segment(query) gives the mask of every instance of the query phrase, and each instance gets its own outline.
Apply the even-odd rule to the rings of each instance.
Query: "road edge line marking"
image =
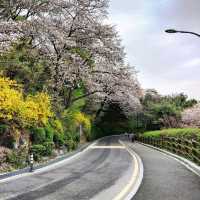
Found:
[[[129,149],[121,140],[118,141],[125,147],[128,152],[132,157],[133,158],[132,163],[135,164],[134,167],[135,168],[132,175],[131,179],[127,185],[123,189],[113,200],[129,200],[135,195],[139,188],[142,182],[143,178],[143,166],[142,162],[140,158],[134,151]]]
[[[90,145],[80,152],[76,153],[76,154],[69,157],[63,160],[59,161],[55,163],[53,163],[47,166],[45,166],[31,173],[27,172],[15,175],[1,179],[0,178],[0,183],[4,183],[7,182],[21,178],[31,176],[36,174],[39,173],[50,170],[51,169],[53,169],[59,165],[61,165],[65,162],[68,162],[73,159],[79,156],[89,150],[90,150],[90,148],[96,145],[99,141],[105,139],[103,138],[111,137],[113,136],[106,136],[101,138],[100,138],[92,142]],[[120,136],[118,135],[113,135],[116,136]]]
[[[79,156],[89,150],[90,150],[90,148],[96,145],[99,141],[104,140],[102,139],[109,137],[113,137],[111,136],[107,136],[100,138],[91,143],[90,145],[80,152],[76,153],[76,154],[69,157],[63,160],[59,161],[55,163],[53,163],[47,166],[45,166],[31,173],[27,172],[20,174],[15,175],[1,179],[0,178],[0,183],[4,183],[7,182],[21,178],[31,176],[36,174],[39,173],[53,169],[59,165],[61,165],[65,162],[68,162],[73,159]],[[121,136],[119,135],[112,135],[115,137]]]
[[[44,172],[49,170],[54,169],[58,166],[64,164],[66,162],[68,162],[73,159],[80,156],[81,155],[87,151],[91,149],[90,148],[96,144],[97,143],[96,141],[94,142],[87,147],[82,151],[77,153],[76,154],[69,157],[65,159],[49,165],[36,170],[36,171],[31,172],[33,173],[28,172],[20,174],[5,178],[6,179],[2,179],[1,178],[0,183],[5,183],[13,180],[17,180],[17,179],[26,177],[38,174],[39,173]]]
[[[181,164],[196,175],[200,177],[200,173],[196,172],[195,170],[200,171],[199,166],[198,168],[194,170],[193,168],[193,167],[195,168],[194,166],[190,166],[192,165],[188,163],[190,162],[194,165],[197,165],[193,163],[192,162],[187,160],[188,159],[182,158],[182,157],[167,151],[153,146],[146,144],[142,144],[144,143],[137,142],[137,143],[150,148],[158,151],[162,154],[172,159],[173,159]],[[188,161],[185,161],[186,160]]]

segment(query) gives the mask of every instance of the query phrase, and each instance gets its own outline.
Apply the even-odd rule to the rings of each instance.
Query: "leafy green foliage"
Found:
[[[14,79],[19,83],[23,84],[25,87],[25,92],[29,93],[33,93],[32,94],[36,92],[41,91],[46,87],[49,79],[50,72],[47,66],[48,66],[47,61],[43,58],[40,55],[37,49],[32,48],[31,40],[29,39],[23,39],[18,42],[14,44],[11,48],[9,52],[6,52],[0,55],[0,62],[1,60],[0,68],[0,72],[2,72],[4,76]]]
[[[32,128],[31,130],[32,140],[34,144],[43,144],[46,140],[46,133],[44,128],[38,127],[40,128]]]
[[[64,132],[63,124],[62,123],[59,119],[54,119],[56,120],[51,121],[51,126],[54,130],[55,132],[62,133]]]
[[[0,137],[4,134],[9,127],[8,125],[4,124],[0,124]]]
[[[78,134],[71,132],[73,133],[68,132],[66,139],[66,144],[69,151],[71,151],[77,148],[78,144],[78,143],[80,139]]]
[[[196,137],[200,139],[200,129],[196,128],[180,128],[176,129],[165,129],[156,131],[152,131],[146,132],[143,134],[141,134],[145,137],[153,137],[158,138],[162,136],[177,137],[178,137],[195,138],[196,138]]]
[[[91,136],[91,120],[90,116],[86,115],[83,111],[87,102],[85,98],[81,98],[78,100],[73,102],[68,109],[64,110],[62,117],[63,123],[65,127],[65,133],[66,143],[68,147],[70,150],[75,148],[79,142],[80,140],[79,136],[80,126],[81,124],[83,127],[83,132],[87,140],[89,140]],[[81,83],[77,89],[73,91],[72,96],[73,100],[74,99],[78,98],[84,95],[85,91],[85,89],[82,83]]]
[[[46,135],[46,141],[51,142],[53,141],[54,133],[54,129],[49,125],[44,128]]]
[[[65,143],[65,137],[64,133],[60,133],[56,132],[54,134],[53,140],[57,148],[58,147],[63,146]]]
[[[55,147],[54,142],[48,142],[50,141],[46,142],[42,145],[45,147],[45,151],[43,155],[44,156],[51,156],[54,148]]]
[[[119,105],[115,104],[111,104],[105,111],[103,116],[101,116],[101,118],[93,125],[92,130],[92,138],[97,138],[109,135],[120,134],[124,133],[125,132],[132,132],[132,129],[129,122],[130,122],[129,120],[124,114],[120,108]]]
[[[35,144],[37,145],[32,145],[31,149],[31,153],[32,152],[34,156],[34,160],[37,161],[41,160],[42,156],[44,156],[46,153],[46,147],[45,146],[40,144]]]
[[[96,62],[92,59],[91,54],[87,49],[76,48],[72,48],[71,51],[73,53],[77,54],[84,60],[86,60],[87,64],[91,67],[93,67],[95,63]]]
[[[10,152],[7,156],[7,160],[6,161],[11,164],[13,168],[17,169],[18,168],[22,168],[26,166],[27,166],[27,162],[28,158],[27,159],[28,151],[28,150],[26,146],[25,146],[21,148]]]
[[[132,118],[132,123],[136,125],[135,130],[138,132],[143,132],[147,130],[156,130],[164,128],[176,128],[180,126],[181,113],[184,109],[189,107],[192,106],[197,103],[197,101],[193,99],[192,100],[188,100],[187,96],[183,94],[168,96],[163,96],[159,95],[156,91],[152,90],[148,91],[144,98],[140,101],[143,105],[143,111],[134,115]]]
[[[197,105],[197,101],[194,99],[189,99],[188,101],[188,96],[183,94],[184,93],[181,93],[178,95],[167,96],[163,98],[165,100],[171,104],[175,105],[175,106],[181,110],[185,109],[186,108],[194,106],[196,103]]]

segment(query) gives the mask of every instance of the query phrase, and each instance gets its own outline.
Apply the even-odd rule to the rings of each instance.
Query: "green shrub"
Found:
[[[32,152],[34,156],[34,160],[37,161],[38,161],[42,158],[41,157],[46,155],[46,147],[44,145],[36,144],[38,145],[33,145],[31,148],[31,152]]]
[[[31,148],[31,152],[32,152],[34,156],[34,160],[37,161],[42,160],[40,159],[44,156],[48,156],[52,155],[52,150],[53,152],[54,146],[55,146],[53,142],[45,142],[45,144],[44,142],[42,146],[41,144],[33,145]]]
[[[5,124],[0,124],[0,136],[1,136],[8,130],[9,126]]]
[[[12,151],[7,155],[7,160],[6,158],[7,163],[11,164],[12,166],[13,167],[17,169],[18,168],[22,168],[26,166],[27,166],[28,154],[28,149],[26,147],[22,147],[22,148]]]
[[[53,135],[53,140],[57,148],[58,147],[63,146],[65,143],[65,137],[63,133],[61,133],[55,132],[54,137]]]
[[[66,146],[67,144],[68,151],[71,151],[76,149],[78,145],[78,143],[71,139],[70,139],[66,141]]]
[[[46,140],[46,133],[44,128],[33,128],[31,129],[32,137],[32,142],[35,144],[43,144]]]
[[[66,134],[66,140],[65,144],[67,145],[68,151],[70,151],[76,149],[79,143],[80,139],[79,135],[75,133],[69,132],[67,133]]]
[[[53,142],[46,142],[43,144],[46,150],[45,151],[44,156],[51,156],[54,148],[55,146]]]
[[[45,129],[46,137],[46,141],[51,142],[53,141],[54,134],[54,130],[50,125],[44,128]]]
[[[142,135],[145,137],[158,137],[156,138],[163,136],[179,137],[194,138],[198,138],[200,141],[200,129],[196,128],[180,128],[176,129],[165,129],[156,131],[152,131],[146,132]]]
[[[5,124],[0,124],[0,146],[2,146],[12,149],[14,148],[15,139],[13,135],[10,134],[11,131],[9,126]]]
[[[64,131],[62,123],[59,119],[55,119],[57,120],[53,120],[51,123],[51,125],[54,129],[56,131],[60,133],[63,133]]]

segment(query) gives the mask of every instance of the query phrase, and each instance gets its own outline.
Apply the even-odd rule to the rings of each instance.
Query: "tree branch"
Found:
[[[87,97],[96,93],[100,93],[105,92],[101,90],[97,90],[92,92],[91,92],[83,95],[79,97],[72,99],[72,102],[74,102],[83,98]]]

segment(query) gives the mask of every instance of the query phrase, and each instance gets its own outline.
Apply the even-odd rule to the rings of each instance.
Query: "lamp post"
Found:
[[[190,34],[194,35],[198,37],[200,37],[200,34],[194,32],[188,31],[181,31],[173,29],[168,29],[164,31],[167,33],[179,33]]]

